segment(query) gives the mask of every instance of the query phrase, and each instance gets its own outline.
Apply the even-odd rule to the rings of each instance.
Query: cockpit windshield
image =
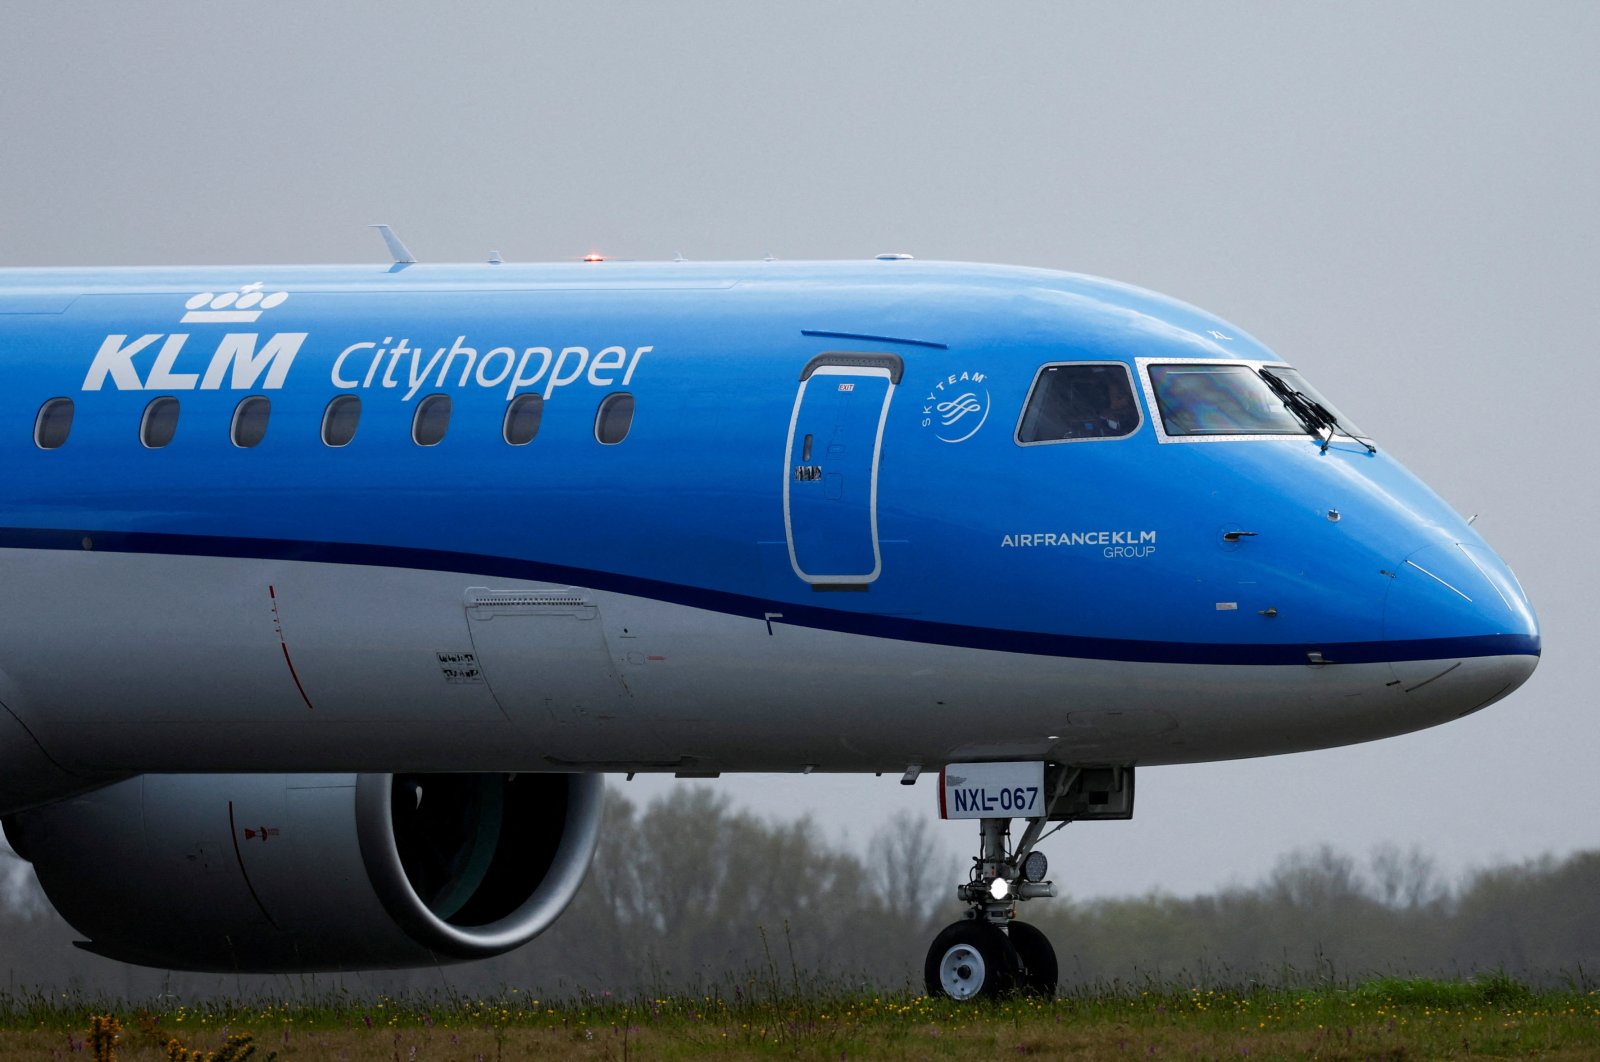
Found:
[[[1332,432],[1356,438],[1365,437],[1350,421],[1342,416],[1294,369],[1280,365],[1255,366],[1241,363],[1149,363],[1149,379],[1166,436],[1319,435]]]

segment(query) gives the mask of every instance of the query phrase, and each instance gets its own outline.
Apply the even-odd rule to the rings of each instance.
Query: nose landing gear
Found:
[[[970,880],[958,888],[958,895],[972,905],[965,917],[941,930],[931,946],[924,964],[925,984],[929,995],[944,995],[956,1000],[998,996],[1015,991],[1053,997],[1057,986],[1058,968],[1054,950],[1047,937],[1033,925],[1015,920],[1017,900],[1053,895],[1053,884],[1038,880],[1048,867],[1042,854],[1032,850],[1047,819],[1032,819],[1016,851],[1007,853],[1010,819],[986,818],[981,821],[982,852],[975,860]]]
[[[962,799],[940,802],[944,818],[980,818],[980,848],[967,882],[957,887],[957,895],[970,905],[964,918],[945,927],[934,939],[923,965],[928,995],[964,1000],[1021,992],[1049,997],[1057,992],[1059,965],[1051,942],[1036,926],[1016,920],[1017,902],[1054,895],[1053,883],[1045,879],[1049,862],[1035,848],[1049,822],[1062,824],[1079,819],[1124,819],[1132,817],[1133,771],[1131,767],[1079,768],[1036,763],[951,764],[940,774],[941,793],[981,776],[999,797],[993,799],[982,789],[967,785]],[[1015,848],[1010,845],[1010,817],[981,817],[981,812],[998,807],[1033,811]],[[1036,803],[1027,796],[1042,791],[1043,800]],[[1000,777],[1010,784],[989,782]]]

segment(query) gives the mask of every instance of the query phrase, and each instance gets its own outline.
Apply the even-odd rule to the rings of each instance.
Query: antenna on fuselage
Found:
[[[379,223],[368,226],[376,229],[383,238],[395,264],[416,264],[417,260],[388,224]]]

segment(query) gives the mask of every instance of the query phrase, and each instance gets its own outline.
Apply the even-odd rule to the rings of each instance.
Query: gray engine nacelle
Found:
[[[5,819],[6,834],[18,853],[31,861],[50,900],[98,954],[140,965],[207,971],[265,972],[418,966],[490,957],[525,943],[550,925],[572,900],[598,843],[604,783],[600,775],[549,774],[279,775],[146,775]]]

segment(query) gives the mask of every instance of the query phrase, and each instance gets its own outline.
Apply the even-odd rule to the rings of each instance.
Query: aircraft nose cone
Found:
[[[1503,697],[1525,682],[1537,665],[1540,643],[1537,620],[1518,582],[1498,556],[1480,544],[1451,543],[1426,546],[1408,555],[1389,573],[1391,580],[1384,606],[1383,635],[1390,645],[1392,670],[1399,686],[1416,700],[1430,702],[1431,708],[1464,715]]]

